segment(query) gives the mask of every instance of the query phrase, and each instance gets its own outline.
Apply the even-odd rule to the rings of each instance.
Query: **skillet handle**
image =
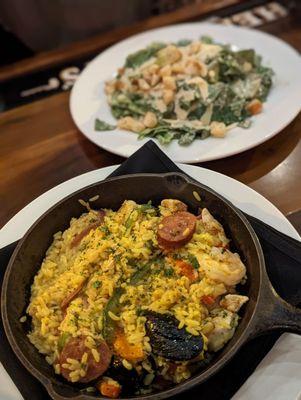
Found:
[[[295,307],[283,300],[277,293],[268,280],[267,281],[263,293],[258,304],[258,312],[254,326],[250,336],[250,339],[265,333],[278,330],[295,333],[301,335],[301,309]]]

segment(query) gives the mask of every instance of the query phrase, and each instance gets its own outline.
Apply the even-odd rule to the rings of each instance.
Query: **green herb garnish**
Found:
[[[94,129],[97,131],[105,131],[112,130],[116,129],[116,126],[111,125],[97,118],[95,120],[95,124]]]
[[[58,343],[58,348],[59,352],[61,352],[71,335],[69,332],[64,332],[59,336]]]
[[[198,261],[196,257],[194,255],[190,254],[188,254],[187,259],[191,265],[192,265],[194,269],[198,270],[200,266]]]
[[[162,43],[153,43],[146,48],[129,55],[126,60],[125,67],[128,68],[133,68],[133,69],[138,67],[155,55],[159,50],[165,47],[166,47],[166,45]]]
[[[135,272],[133,274],[130,279],[130,280],[129,284],[134,286],[137,285],[146,278],[149,274],[151,270],[151,263],[147,263]]]
[[[104,339],[110,344],[111,344],[114,338],[114,334],[116,327],[116,322],[112,320],[109,316],[109,311],[116,315],[118,314],[120,307],[120,298],[123,293],[124,293],[124,289],[119,287],[115,289],[113,294],[109,300],[108,301],[104,309],[103,314],[103,331],[102,331]]]
[[[174,276],[174,270],[171,268],[167,268],[163,270],[163,273],[165,277],[170,277]]]

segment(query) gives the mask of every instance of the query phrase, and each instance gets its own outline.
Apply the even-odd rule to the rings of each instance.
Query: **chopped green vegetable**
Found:
[[[188,39],[182,39],[175,43],[176,46],[183,47],[187,46],[192,43],[192,41]]]
[[[213,109],[213,105],[212,103],[207,106],[206,110],[200,119],[202,123],[206,126],[210,125],[211,120],[212,116]]]
[[[200,120],[202,116],[205,112],[206,110],[206,106],[204,104],[200,103],[188,114],[188,119],[191,120]]]
[[[193,100],[191,101],[183,100],[185,99],[181,98],[179,100],[179,104],[182,109],[187,111],[190,110],[191,106],[191,104]]]
[[[103,225],[98,228],[101,232],[105,233],[104,234],[105,239],[110,233],[110,232],[109,228],[105,225]]]
[[[245,49],[247,50],[242,50],[234,52],[233,53],[235,58],[240,65],[241,65],[246,62],[248,62],[253,66],[255,66],[256,62],[256,54],[254,50],[252,49]]]
[[[148,203],[140,205],[139,207],[139,211],[143,213],[144,213],[150,210],[155,210],[155,208],[152,204],[152,201],[150,200],[149,199]]]
[[[118,119],[129,116],[144,124],[145,113],[152,112],[151,124],[138,125],[138,140],[148,137],[157,139],[162,145],[168,145],[176,139],[181,146],[188,146],[195,140],[203,140],[212,134],[212,122],[223,122],[227,128],[237,126],[246,128],[250,126],[251,113],[247,110],[249,102],[253,100],[265,101],[272,86],[273,70],[264,66],[260,56],[252,49],[235,50],[229,45],[214,42],[212,38],[202,35],[199,46],[184,48],[193,42],[185,39],[169,44],[155,43],[128,56],[125,65],[118,75],[112,82],[113,93],[108,94],[108,99],[113,116]]]
[[[182,126],[177,127],[171,126],[171,123],[163,122],[154,128],[148,128],[144,130],[139,134],[138,138],[141,139],[147,136],[154,137],[159,140],[162,145],[166,145],[170,143],[173,139],[177,139],[180,145],[187,145],[191,143],[195,138],[204,139],[210,135],[209,129],[206,125],[205,127],[196,129],[188,126],[184,120]]]
[[[128,230],[132,227],[135,221],[132,216],[131,213],[126,220],[125,223],[125,228]]]
[[[64,332],[59,336],[58,343],[58,351],[61,352],[71,335],[69,332]]]
[[[189,262],[193,267],[194,269],[198,270],[200,266],[198,261],[196,257],[194,255],[190,254],[187,257],[187,258]]]
[[[92,285],[95,289],[99,288],[101,286],[101,282],[97,280],[98,281],[95,281]]]
[[[162,117],[165,119],[175,119],[176,117],[176,115],[174,110],[174,106],[175,106],[174,102],[171,102],[167,107],[166,111],[164,113],[163,111]]]
[[[174,275],[174,270],[172,268],[168,268],[163,270],[164,276],[169,277],[175,276]]]
[[[206,35],[202,35],[200,38],[200,40],[202,43],[209,44],[213,44],[214,42],[212,38],[212,37]]]
[[[111,125],[97,118],[95,120],[95,128],[93,128],[97,131],[105,131],[112,130],[116,129],[116,126]]]
[[[123,293],[124,293],[124,289],[120,287],[119,287],[114,290],[114,291],[113,295],[111,297],[108,301],[103,311],[103,326],[102,333],[105,340],[110,344],[111,344],[114,339],[114,335],[116,328],[116,322],[112,320],[109,316],[109,312],[111,312],[116,315],[118,314],[120,307],[120,298]]]
[[[159,43],[153,43],[146,48],[129,55],[126,60],[125,67],[128,68],[133,68],[133,69],[138,67],[155,55],[159,50],[167,46],[165,45],[167,44]]]
[[[121,259],[122,255],[121,257],[121,254],[116,254],[113,256],[114,258],[115,263],[119,263]]]
[[[165,267],[165,259],[161,257],[157,257],[153,262],[155,265],[162,269],[163,268]]]
[[[146,243],[146,247],[153,252],[155,250],[155,246],[152,240],[148,240]]]
[[[181,135],[178,141],[179,144],[182,145],[188,145],[192,143],[196,137],[196,131],[190,130],[191,131],[187,131]]]
[[[134,286],[138,284],[145,279],[148,274],[150,273],[151,269],[151,263],[147,263],[139,269],[131,276],[129,284]]]
[[[174,253],[172,256],[173,259],[178,260],[183,259],[183,256],[182,255],[178,253]]]
[[[127,116],[139,117],[145,115],[146,111],[151,110],[151,105],[139,94],[128,93],[126,94],[120,92],[116,92],[112,97],[111,103],[111,107],[113,116],[119,119],[120,118]]]

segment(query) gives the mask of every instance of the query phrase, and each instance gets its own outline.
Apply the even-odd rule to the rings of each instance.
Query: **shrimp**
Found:
[[[212,318],[211,322],[214,324],[214,328],[208,336],[208,350],[216,352],[222,348],[232,337],[235,331],[238,322],[238,318],[237,314],[231,312],[223,309],[217,309],[212,312]]]
[[[133,210],[137,207],[137,203],[131,200],[125,200],[119,209],[116,216],[119,223],[125,223],[126,221],[129,217]]]
[[[165,199],[161,201],[161,206],[160,210],[162,215],[164,216],[168,216],[175,213],[183,211],[187,211],[187,205],[179,200],[175,199]]]
[[[202,270],[207,277],[217,282],[223,283],[227,286],[233,286],[237,284],[245,277],[246,273],[246,268],[242,261],[237,253],[232,253],[231,251],[216,247],[213,247],[210,254],[200,253],[197,256],[198,261]]]
[[[204,230],[213,236],[218,238],[222,247],[226,247],[229,241],[226,236],[224,230],[222,226],[212,215],[205,207],[202,211],[201,216],[201,220],[204,226]]]
[[[227,294],[220,302],[220,306],[224,308],[229,311],[234,312],[238,312],[242,305],[248,301],[250,299],[246,296],[234,294]]]

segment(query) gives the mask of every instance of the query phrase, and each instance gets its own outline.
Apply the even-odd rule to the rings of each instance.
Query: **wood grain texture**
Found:
[[[76,128],[69,113],[69,93],[61,93],[7,112],[0,114],[0,196],[1,200],[0,217],[0,227],[5,223],[18,211],[37,196],[56,185],[68,179],[91,170],[122,162],[122,158],[111,154],[89,142]],[[286,214],[301,211],[301,116],[300,114],[289,126],[276,136],[258,147],[235,156],[220,160],[204,163],[199,165],[225,174],[247,184],[269,199],[283,212]],[[269,25],[265,29],[283,38],[299,50],[301,50],[301,25],[298,19],[288,18],[280,22]]]

